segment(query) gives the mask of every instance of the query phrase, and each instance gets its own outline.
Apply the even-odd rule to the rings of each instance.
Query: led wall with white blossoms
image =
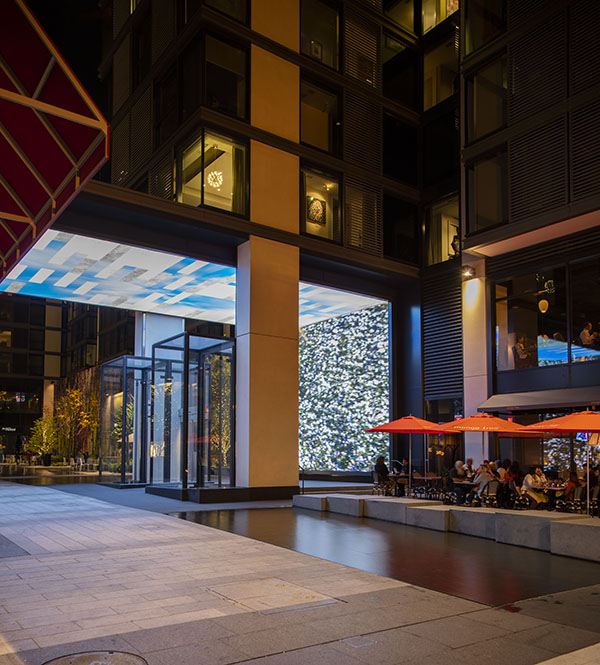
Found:
[[[388,434],[366,433],[364,429],[389,421],[389,351],[388,304],[381,304],[360,311],[305,326],[300,330],[299,357],[299,447],[300,466],[306,470],[369,470],[378,455],[388,456]]]

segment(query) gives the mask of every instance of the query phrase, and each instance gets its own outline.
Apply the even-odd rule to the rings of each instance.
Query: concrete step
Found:
[[[322,493],[331,494],[350,494],[371,495],[371,485],[359,485],[344,487],[343,486],[331,488],[332,487],[305,487],[302,493],[305,494],[324,494]]]

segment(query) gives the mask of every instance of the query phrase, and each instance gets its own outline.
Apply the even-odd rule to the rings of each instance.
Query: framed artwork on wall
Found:
[[[315,197],[307,196],[306,199],[306,221],[322,225],[326,225],[326,208],[327,206],[326,201]]]

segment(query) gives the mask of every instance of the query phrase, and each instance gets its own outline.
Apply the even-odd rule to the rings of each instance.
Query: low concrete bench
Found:
[[[431,529],[439,531],[448,531],[450,520],[450,515],[451,507],[442,505],[426,506],[418,506],[406,505],[406,524],[408,525]]]
[[[428,500],[421,500],[408,498],[388,497],[374,497],[364,497],[364,510],[363,515],[370,518],[405,524],[406,522],[406,512],[408,507],[424,506],[431,505],[439,505],[439,502]]]
[[[306,494],[302,495],[293,495],[293,506],[312,510],[323,511],[327,511],[327,495],[319,494]]]
[[[475,508],[451,506],[448,528],[452,532],[495,540],[496,538],[496,510],[492,508],[487,508],[481,507]]]
[[[552,553],[596,561],[600,561],[600,520],[596,518],[589,518],[585,516],[566,515],[567,519],[552,522],[550,526],[550,549]]]
[[[544,513],[537,511],[526,510],[528,511],[504,511],[496,513],[496,538],[498,542],[547,551],[551,550],[551,527],[554,523],[582,519],[576,516],[563,513]]]
[[[327,496],[327,509],[331,512],[359,517],[363,517],[364,503],[364,496],[359,495],[341,494],[331,494]]]

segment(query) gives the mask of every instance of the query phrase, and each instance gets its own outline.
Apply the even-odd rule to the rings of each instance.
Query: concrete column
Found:
[[[472,257],[465,256],[464,261],[475,269],[475,277],[464,281],[462,285],[463,360],[464,366],[464,417],[478,413],[477,407],[488,398],[488,348],[486,314],[487,308],[487,293],[486,295],[485,260],[474,261]],[[488,434],[484,434],[484,446],[482,458],[482,433],[465,433],[465,457],[472,457],[476,465],[489,456]]]
[[[185,320],[182,318],[153,313],[135,312],[135,356],[152,357],[152,345],[163,340],[184,332],[185,328]]]
[[[238,251],[236,318],[237,355],[236,376],[236,485],[249,487],[298,486],[298,310],[299,250],[295,247],[252,236]]]

